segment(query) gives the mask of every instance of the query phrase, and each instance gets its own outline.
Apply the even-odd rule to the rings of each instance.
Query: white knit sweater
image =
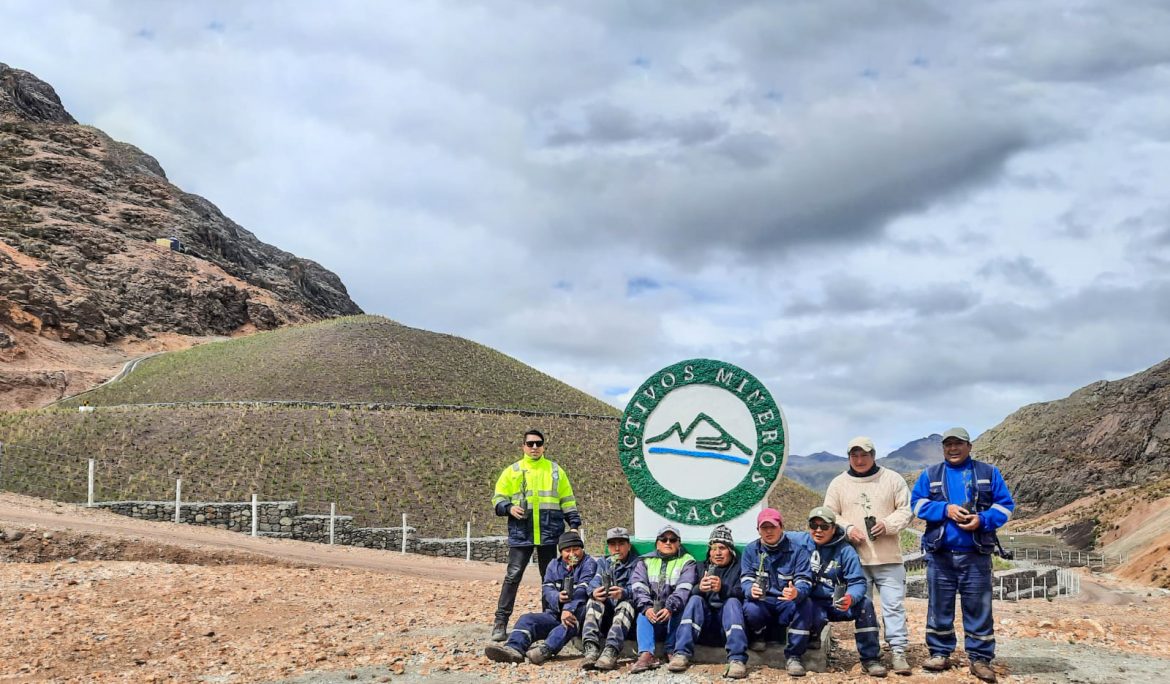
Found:
[[[883,466],[877,473],[864,477],[855,477],[846,472],[834,478],[827,489],[824,505],[838,514],[838,526],[854,525],[865,531],[864,518],[871,514],[879,521],[884,521],[886,533],[874,540],[867,539],[855,546],[863,565],[902,563],[902,555],[899,542],[899,532],[910,524],[912,517],[909,488],[902,476]]]

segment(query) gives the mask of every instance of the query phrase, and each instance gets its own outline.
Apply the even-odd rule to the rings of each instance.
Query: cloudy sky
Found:
[[[1058,398],[1091,381],[1124,377],[1170,355],[1170,9],[1160,1],[914,2],[805,1],[717,3],[657,2],[172,2],[3,0],[0,4],[0,60],[51,82],[72,115],[156,156],[175,185],[206,197],[262,239],[338,272],[361,308],[418,327],[456,334],[490,345],[621,407],[639,382],[674,361],[704,356],[739,364],[767,383],[786,411],[793,452],[841,451],[852,434],[872,434],[881,453],[957,423],[981,433],[1023,404]]]

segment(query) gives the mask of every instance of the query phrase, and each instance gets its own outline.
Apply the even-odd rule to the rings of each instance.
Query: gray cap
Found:
[[[608,530],[606,534],[606,541],[619,540],[630,540],[630,533],[625,527],[615,527]]]
[[[656,534],[656,539],[662,536],[667,532],[672,532],[681,539],[681,534],[676,526],[672,524],[666,524],[661,527]]]
[[[836,524],[836,513],[830,508],[824,506],[820,506],[811,510],[808,516],[808,520],[819,518],[830,524]]]
[[[968,431],[961,427],[952,427],[942,434],[942,442],[949,438],[957,438],[969,443],[971,441]]]

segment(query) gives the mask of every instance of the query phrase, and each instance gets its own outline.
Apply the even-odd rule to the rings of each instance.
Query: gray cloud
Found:
[[[1011,285],[1017,287],[1046,289],[1054,285],[1051,277],[1028,256],[1020,256],[1011,259],[999,258],[990,260],[980,267],[977,273],[985,277],[1001,277]]]

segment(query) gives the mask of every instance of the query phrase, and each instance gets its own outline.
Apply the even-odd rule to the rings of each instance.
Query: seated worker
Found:
[[[812,578],[808,548],[794,543],[785,536],[781,514],[773,508],[764,508],[757,517],[757,528],[760,538],[746,545],[741,562],[741,586],[746,599],[744,604],[745,624],[752,638],[751,650],[763,650],[765,637],[786,627],[787,635],[785,652],[787,673],[794,677],[804,676],[806,672],[801,660],[809,641],[810,609],[807,597],[812,588]]]
[[[744,623],[739,561],[730,528],[719,524],[710,534],[707,558],[703,564],[701,578],[683,610],[681,622],[674,641],[674,652],[666,668],[673,672],[682,672],[688,668],[693,657],[695,643],[716,646],[726,646],[728,653],[728,666],[724,677],[738,679],[747,677],[747,636],[744,629]]]
[[[557,654],[566,643],[576,636],[579,623],[583,618],[588,584],[596,572],[596,561],[585,554],[581,537],[576,531],[568,531],[559,537],[557,546],[560,557],[549,565],[545,572],[542,594],[543,601],[549,608],[542,612],[525,614],[517,621],[504,645],[491,644],[485,648],[485,656],[496,662],[523,663],[526,655],[533,664],[540,664]],[[532,644],[544,638],[544,644]]]
[[[814,580],[810,596],[811,610],[811,632],[814,642],[820,647],[819,635],[828,622],[855,622],[855,640],[864,673],[877,677],[886,677],[887,669],[881,664],[877,622],[873,604],[866,595],[867,581],[856,550],[849,543],[844,530],[836,525],[836,514],[829,508],[820,505],[809,513],[809,533],[788,533],[793,542],[803,546],[810,552],[810,565]]]
[[[610,556],[597,559],[597,570],[589,585],[590,598],[586,605],[582,634],[584,658],[580,667],[587,669],[594,668],[605,670],[614,670],[623,644],[634,625],[635,613],[632,596],[631,582],[632,572],[639,556],[630,543],[630,534],[625,528],[617,527],[607,531],[607,546]],[[601,640],[602,633],[606,633],[603,651]],[[602,585],[608,581],[608,589]]]
[[[681,621],[681,613],[686,604],[696,580],[696,563],[693,557],[682,549],[680,532],[676,526],[668,523],[657,532],[655,552],[639,559],[633,570],[632,585],[635,607],[638,614],[636,626],[639,657],[630,667],[631,674],[657,668],[660,664],[654,655],[656,641],[665,641],[667,653],[672,651],[675,633]]]

